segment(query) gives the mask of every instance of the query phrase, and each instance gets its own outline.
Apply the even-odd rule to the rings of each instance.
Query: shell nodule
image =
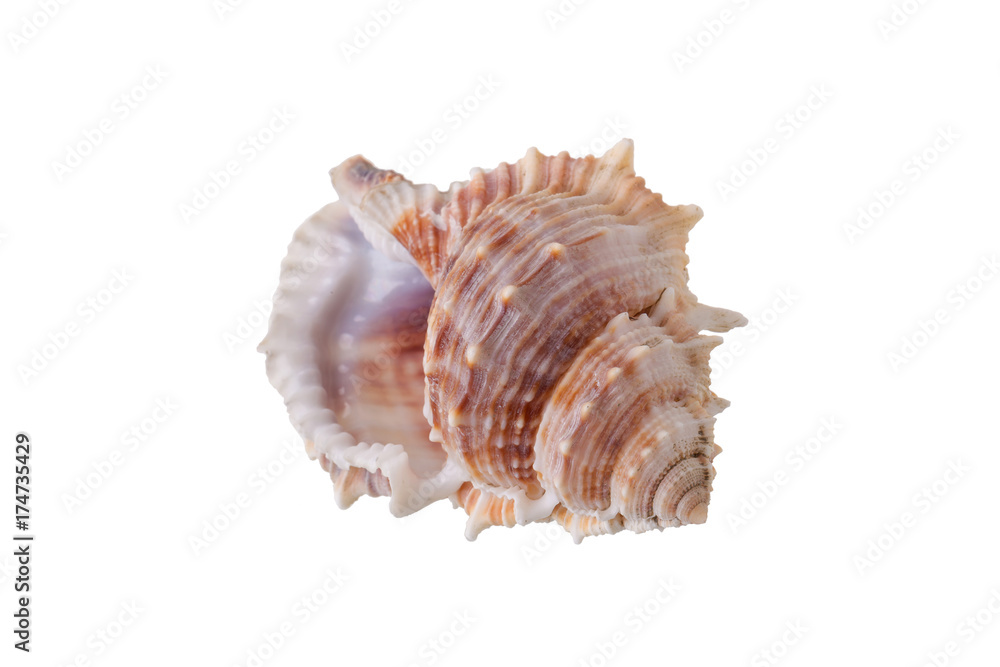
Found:
[[[486,527],[554,520],[579,539],[628,529],[636,532],[706,522],[718,446],[713,441],[714,416],[728,404],[709,389],[709,353],[722,339],[700,331],[723,332],[747,322],[739,313],[700,304],[688,288],[685,247],[690,229],[703,215],[697,206],[668,206],[633,173],[631,140],[623,140],[602,157],[544,156],[532,148],[519,162],[473,172],[469,181],[453,184],[447,192],[412,183],[357,156],[330,171],[340,201],[321,210],[298,228],[283,264],[267,336],[261,344],[269,378],[285,400],[292,423],[333,481],[338,505],[346,508],[362,495],[390,497],[390,510],[400,517],[446,497],[469,514],[466,534],[471,540]]]

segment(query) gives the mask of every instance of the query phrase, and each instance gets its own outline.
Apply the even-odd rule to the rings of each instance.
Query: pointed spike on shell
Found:
[[[527,149],[523,158],[523,162],[527,164],[537,164],[543,157],[543,156],[537,147],[532,146]],[[506,162],[501,164],[506,165]]]
[[[355,155],[329,171],[330,179],[342,201],[350,207],[359,206],[367,193],[373,189],[386,183],[404,180],[403,176],[393,171],[380,169],[361,155]]]
[[[714,416],[720,413],[727,408],[731,404],[728,400],[713,394],[709,401],[705,405],[705,410],[710,416]]]
[[[325,455],[321,455],[321,464],[329,473],[334,486],[335,501],[339,508],[346,509],[350,507],[363,495],[384,496],[391,495],[391,490],[387,479],[379,473],[371,473],[366,470],[352,467],[348,470],[341,469],[330,462]]]
[[[662,325],[672,313],[677,310],[678,304],[677,294],[675,288],[671,286],[666,288],[650,312],[650,318],[655,322]]]
[[[611,320],[606,327],[606,331],[610,333],[615,333],[627,326],[630,320],[630,316],[626,311],[617,315],[613,318]]]
[[[462,507],[468,514],[465,535],[469,541],[474,541],[482,531],[493,526],[499,526],[512,527],[517,524],[514,505],[511,499],[499,497],[487,491],[473,487],[471,483],[465,482],[452,497],[453,503],[458,507]]]
[[[680,207],[683,212],[690,220],[688,227],[689,230],[704,217],[704,212],[702,208],[697,205],[690,204]]]
[[[441,208],[460,188],[462,184],[453,184],[449,192],[439,192],[432,184],[415,185],[395,171],[379,169],[361,156],[354,156],[330,171],[331,182],[369,243],[382,253],[395,260],[415,264],[431,284],[435,286],[453,236],[441,218]]]
[[[687,320],[692,327],[698,331],[708,330],[713,332],[722,333],[738,327],[745,326],[749,321],[740,313],[726,309],[709,306],[702,304],[698,304],[687,313]]]
[[[339,509],[349,509],[365,492],[364,488],[359,484],[352,484],[348,482],[348,475],[344,474],[339,477],[334,477],[333,481],[335,501]]]
[[[569,533],[575,544],[580,544],[585,537],[596,536],[616,533],[624,529],[623,519],[620,515],[607,520],[602,520],[592,516],[574,514],[562,506],[557,506],[549,518],[556,523],[560,525]]]
[[[606,152],[599,160],[602,165],[627,172],[634,172],[634,143],[632,139],[624,138],[609,149]]]
[[[649,355],[652,350],[648,345],[642,344],[644,345],[638,345],[634,347],[627,353],[625,358],[628,363],[640,363],[643,359]],[[669,344],[666,340],[663,344]]]
[[[372,207],[365,205],[370,193],[379,191],[386,184],[397,184],[397,193],[406,195],[401,201],[414,200],[412,185],[396,172],[379,169],[361,155],[356,155],[329,171],[331,181],[340,198],[355,219],[368,242],[383,254],[397,261],[415,263],[413,256],[393,235],[393,229],[403,213],[396,211],[387,211],[385,205]],[[395,197],[395,203],[399,206],[401,198]]]
[[[566,246],[559,243],[553,242],[546,245],[546,250],[550,258],[558,260],[564,258],[566,254]]]

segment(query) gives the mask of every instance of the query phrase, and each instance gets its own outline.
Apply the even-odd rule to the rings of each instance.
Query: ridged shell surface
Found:
[[[416,185],[357,156],[330,171],[340,202],[327,207],[301,226],[284,261],[268,335],[259,348],[267,354],[268,377],[285,399],[291,419],[334,482],[339,505],[347,506],[361,495],[389,495],[392,512],[401,516],[447,496],[469,514],[466,535],[472,540],[484,527],[556,520],[579,541],[585,536],[705,522],[714,472],[713,417],[728,404],[709,390],[709,353],[722,339],[699,332],[722,332],[746,322],[737,312],[701,305],[687,287],[687,234],[703,214],[697,206],[669,206],[634,173],[631,141],[625,139],[602,157],[543,156],[533,148],[521,161],[471,173],[471,179],[442,192],[430,185]]]

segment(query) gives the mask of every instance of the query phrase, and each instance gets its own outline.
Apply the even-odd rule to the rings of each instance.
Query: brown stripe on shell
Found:
[[[363,469],[355,467],[345,470],[334,465],[326,456],[321,454],[319,460],[321,467],[330,474],[331,479],[334,483],[335,497],[338,507],[345,509],[349,507],[363,495],[378,497],[391,495],[391,488],[388,480],[378,471],[373,473]]]
[[[667,329],[644,314],[633,320],[623,312],[580,354],[561,379],[551,399],[535,443],[535,468],[542,476],[544,485],[554,491],[569,510],[608,519],[620,513],[628,521],[650,520],[692,522],[701,511],[696,503],[679,503],[684,494],[696,485],[690,479],[710,488],[711,460],[715,453],[711,438],[712,419],[702,406],[714,397],[709,388],[708,353],[720,340],[699,335],[679,343],[667,334]],[[680,476],[680,471],[693,467],[692,476]],[[667,491],[681,483],[680,495]]]
[[[552,512],[551,519],[561,526],[573,536],[575,542],[580,543],[584,537],[608,534],[614,534],[626,528],[623,518],[619,515],[607,520],[602,520],[592,516],[575,514],[561,505]],[[642,532],[643,528],[639,528],[638,532]]]
[[[466,536],[472,541],[484,530],[492,526],[499,526],[512,527],[517,524],[515,517],[514,503],[512,499],[499,497],[487,491],[475,488],[471,483],[465,482],[453,496],[455,505],[465,510],[469,517],[466,529]]]
[[[430,317],[425,358],[429,404],[435,433],[449,452],[459,457],[480,485],[521,489],[534,499],[543,492],[532,467],[534,435],[553,387],[578,354],[615,314],[625,310],[638,312],[652,304],[669,284],[685,295],[684,246],[687,232],[701,214],[699,209],[671,207],[645,188],[643,181],[609,157],[616,168],[610,169],[605,159],[584,161],[582,171],[567,168],[557,171],[573,181],[556,184],[529,176],[544,171],[536,163],[553,160],[530,154],[518,164],[524,181],[548,183],[548,190],[513,196],[485,208],[479,216],[469,221],[438,285]],[[484,176],[504,175],[510,170],[502,169]]]

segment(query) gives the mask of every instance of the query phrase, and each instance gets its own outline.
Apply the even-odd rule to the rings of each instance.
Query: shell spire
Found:
[[[430,185],[417,185],[356,155],[331,171],[331,180],[341,199],[335,222],[316,222],[314,233],[338,235],[351,247],[329,264],[326,280],[284,289],[285,273],[278,294],[294,297],[283,312],[302,317],[303,302],[328,304],[324,312],[294,323],[283,315],[273,319],[266,347],[270,377],[285,397],[294,421],[301,410],[281,367],[303,364],[303,376],[320,377],[311,412],[297,423],[308,443],[327,433],[314,447],[336,483],[339,504],[349,504],[361,495],[390,495],[394,513],[407,512],[446,496],[469,513],[469,539],[485,527],[555,520],[578,539],[627,529],[638,531],[705,522],[714,473],[713,417],[728,404],[709,390],[709,353],[722,339],[699,332],[722,332],[746,322],[737,312],[701,305],[687,287],[687,234],[703,214],[699,206],[669,206],[634,173],[633,142],[624,139],[601,157],[544,156],[533,148],[518,162],[472,173],[443,192]],[[347,392],[337,373],[369,368],[382,343],[404,330],[412,334],[370,381]],[[357,297],[385,272],[404,277],[405,284],[369,299]],[[288,361],[285,345],[296,325],[312,332],[310,341],[299,331],[300,357]],[[303,351],[346,336],[357,344],[309,356]],[[395,408],[399,418],[384,418]]]

